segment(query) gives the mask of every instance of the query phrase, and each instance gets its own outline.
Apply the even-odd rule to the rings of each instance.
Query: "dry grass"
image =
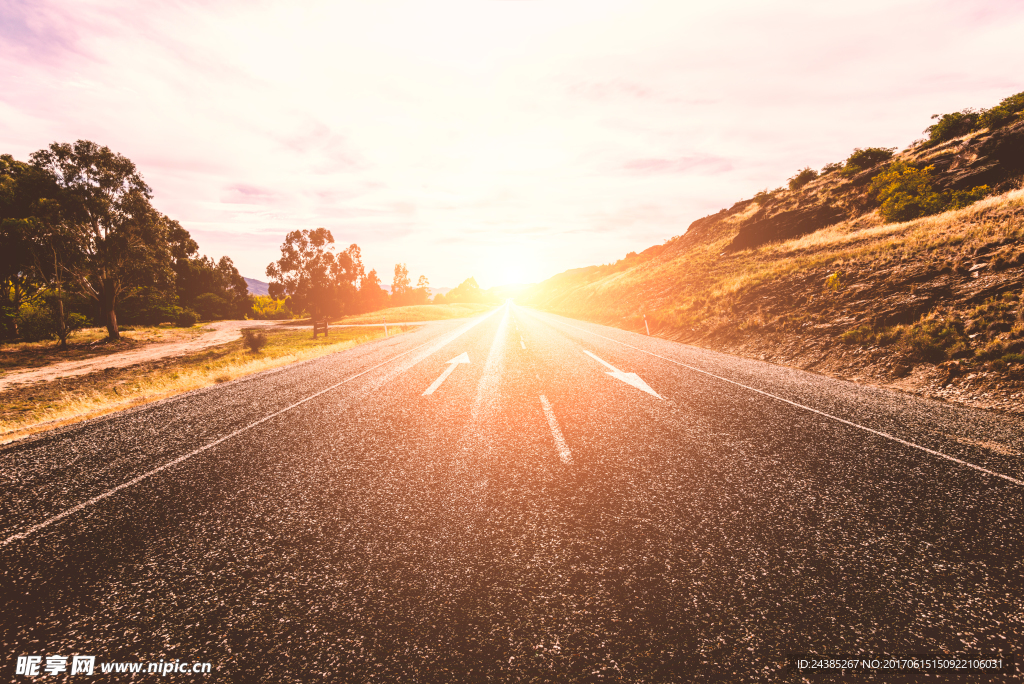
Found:
[[[669,327],[681,327],[722,313],[746,291],[766,283],[821,268],[839,268],[856,264],[859,268],[870,268],[888,263],[913,260],[948,264],[979,246],[1000,238],[1022,239],[1024,233],[1024,188],[985,199],[965,208],[897,224],[883,224],[876,213],[836,224],[796,239],[774,243],[722,256],[736,232],[724,230],[713,242],[694,245],[685,251],[672,253],[590,282],[581,282],[545,302],[545,292],[535,293],[534,303],[556,311],[608,321],[639,316],[640,311],[653,312]]]
[[[192,355],[58,382],[11,389],[0,394],[3,406],[0,410],[0,443],[8,442],[31,434],[152,402],[196,389],[347,349],[384,336],[383,330],[349,330],[331,332],[331,337],[313,340],[308,331],[267,331],[269,342],[262,352],[255,355],[245,350],[240,340]],[[402,331],[390,330],[392,336]]]
[[[364,314],[348,316],[333,322],[339,325],[350,324],[379,324],[386,318],[387,323],[417,322],[471,317],[479,315],[494,308],[494,305],[474,304],[443,304],[441,305],[417,305],[391,308]]]

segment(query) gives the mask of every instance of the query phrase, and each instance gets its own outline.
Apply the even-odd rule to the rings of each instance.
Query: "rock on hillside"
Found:
[[[871,179],[885,167],[884,163],[846,178],[837,170],[825,174],[797,191],[779,190],[737,203],[730,208],[693,222],[680,240],[679,248],[720,237],[726,230],[736,234],[726,250],[733,252],[776,241],[799,237],[836,223],[868,213],[879,206],[868,192]],[[1024,171],[1024,119],[1013,125],[991,131],[985,130],[935,146],[916,145],[896,156],[917,167],[933,166],[933,180],[938,190],[964,190],[986,184],[998,192],[1009,190]]]

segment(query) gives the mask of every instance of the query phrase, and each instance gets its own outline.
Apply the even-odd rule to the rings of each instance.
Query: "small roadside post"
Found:
[[[387,338],[388,337],[388,333],[386,321],[386,316],[382,316],[384,327],[385,333],[385,337]]]
[[[650,335],[649,326],[645,314],[643,314],[644,321],[647,335],[649,336]]]

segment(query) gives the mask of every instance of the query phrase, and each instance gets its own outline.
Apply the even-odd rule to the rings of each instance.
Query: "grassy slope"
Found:
[[[244,349],[241,340],[208,349],[189,356],[179,357],[52,382],[8,389],[0,394],[0,444],[36,432],[103,415],[203,387],[273,368],[343,350],[382,337],[383,329],[349,329],[332,332],[329,338],[321,336],[314,340],[309,331],[279,331],[263,329],[268,338],[268,344],[259,354],[253,354]],[[396,328],[391,334],[401,334]]]
[[[920,380],[935,392],[972,374],[989,375],[989,385],[1002,388],[1008,398],[1024,376],[1024,367],[1014,355],[1024,349],[1024,315],[1020,298],[1024,280],[1024,190],[1017,189],[962,209],[898,224],[883,224],[874,211],[804,236],[730,254],[725,253],[742,217],[720,222],[716,231],[697,241],[675,238],[648,258],[563,273],[534,289],[526,303],[560,313],[642,331],[644,312],[659,336],[828,371],[838,375],[897,384],[917,366],[931,366],[935,371]],[[871,352],[872,361],[845,356],[852,346]],[[839,288],[826,288],[826,277],[839,270]],[[948,321],[945,334],[937,322]]]

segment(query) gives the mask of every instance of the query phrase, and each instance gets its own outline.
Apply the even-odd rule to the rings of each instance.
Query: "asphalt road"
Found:
[[[480,318],[433,323],[406,334],[21,442],[0,450],[0,593],[2,680],[18,681],[17,656],[94,655],[98,662],[209,662],[212,674],[170,673],[172,681],[420,682],[525,681],[802,681],[786,664],[790,653],[881,655],[929,653],[1020,654],[1024,643],[1024,431],[1018,420],[856,385],[511,306]],[[855,681],[896,681],[892,673],[860,672]]]

